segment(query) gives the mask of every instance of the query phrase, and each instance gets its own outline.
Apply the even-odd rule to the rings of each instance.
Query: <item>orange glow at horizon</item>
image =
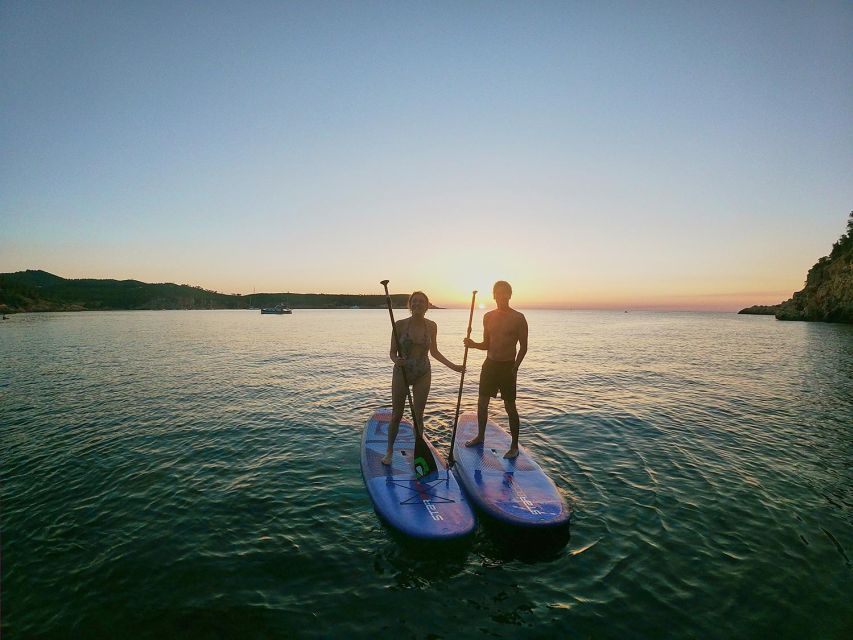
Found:
[[[561,290],[545,285],[541,279],[516,276],[504,269],[503,277],[490,279],[480,274],[476,305],[480,309],[490,309],[496,306],[491,292],[494,280],[505,279],[513,285],[512,307],[523,309],[563,309],[666,310],[735,311],[755,305],[775,305],[791,297],[796,288],[788,290],[761,290],[759,286],[734,290],[722,283],[672,283],[672,287],[648,285],[634,288],[615,286],[610,283],[570,284]],[[436,281],[431,298],[438,306],[449,308],[466,308],[470,305],[471,290],[465,291],[458,287],[441,286]]]

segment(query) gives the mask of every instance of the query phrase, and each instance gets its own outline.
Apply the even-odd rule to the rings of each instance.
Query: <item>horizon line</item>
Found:
[[[760,292],[749,291],[747,292],[679,294],[673,294],[669,296],[674,302],[644,303],[616,302],[603,302],[599,304],[583,304],[537,302],[529,304],[520,304],[519,308],[531,310],[584,311],[612,311],[616,312],[645,311],[734,313],[742,309],[754,306],[774,306],[783,302],[794,294],[777,291]],[[96,280],[131,281],[154,285],[171,285],[198,288],[221,295],[247,297],[258,295],[307,295],[330,296],[360,296],[385,297],[384,293],[327,292],[323,291],[306,292],[288,291],[266,291],[246,293],[236,292],[227,293],[218,289],[211,289],[199,284],[182,283],[171,281],[151,282],[132,277],[65,277],[40,268],[25,268],[14,271],[0,272],[0,275],[10,275],[29,272],[41,272],[69,281]],[[694,305],[675,302],[687,298],[764,298],[771,296],[782,298],[778,302],[769,304],[760,302],[743,305],[739,303],[730,307],[717,306],[712,303]],[[433,303],[439,309],[468,309],[467,305],[446,304],[439,296],[435,296]],[[484,305],[483,310],[493,307],[492,298],[483,298],[486,302],[477,303]],[[396,297],[406,293],[395,293]]]

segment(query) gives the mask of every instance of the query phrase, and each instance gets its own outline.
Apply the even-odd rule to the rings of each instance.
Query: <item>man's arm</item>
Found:
[[[483,335],[483,341],[478,343],[469,338],[465,338],[463,342],[467,347],[482,350],[488,350],[490,343],[490,332],[488,320],[490,315],[487,313],[483,319],[483,324],[484,328]]]
[[[514,370],[517,371],[527,352],[528,346],[528,326],[525,318],[523,314],[520,314],[519,329],[519,349],[515,361]]]

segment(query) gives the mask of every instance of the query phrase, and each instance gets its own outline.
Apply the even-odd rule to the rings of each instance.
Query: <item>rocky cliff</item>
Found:
[[[834,245],[830,254],[821,258],[808,272],[804,288],[796,293],[789,299],[774,307],[752,307],[739,313],[767,313],[771,310],[775,310],[775,317],[780,320],[798,320],[853,323],[853,212],[848,216],[847,231]]]

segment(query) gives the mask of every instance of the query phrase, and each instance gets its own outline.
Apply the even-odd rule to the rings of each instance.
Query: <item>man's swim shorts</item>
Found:
[[[494,361],[487,358],[484,362],[482,367],[479,385],[479,396],[485,396],[496,397],[499,390],[503,400],[509,400],[514,401],[516,398],[516,388],[517,372],[514,371],[515,361]]]

